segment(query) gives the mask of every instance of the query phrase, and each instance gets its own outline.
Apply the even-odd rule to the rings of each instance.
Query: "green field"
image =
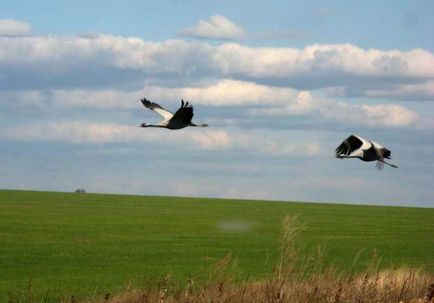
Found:
[[[394,267],[404,265],[424,268],[434,274],[434,209],[327,204],[211,199],[90,194],[58,193],[0,190],[0,298],[4,300],[8,296],[8,292],[17,293],[27,288],[30,283],[32,291],[38,295],[47,292],[52,296],[86,296],[122,290],[128,284],[141,285],[150,280],[156,280],[170,273],[175,279],[184,280],[191,276],[205,279],[210,265],[230,253],[236,258],[242,274],[250,279],[260,279],[270,273],[277,260],[281,222],[285,215],[296,215],[308,228],[300,234],[301,243],[307,247],[322,243],[327,247],[327,261],[343,269],[350,267],[357,252],[363,249],[360,266],[369,259],[375,249],[381,258],[383,267]]]

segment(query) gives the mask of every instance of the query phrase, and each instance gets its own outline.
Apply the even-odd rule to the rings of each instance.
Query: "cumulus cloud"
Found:
[[[60,121],[62,122],[43,123],[35,124],[31,126],[21,126],[9,129],[1,134],[1,137],[14,140],[25,141],[43,141],[66,142],[81,144],[94,144],[117,143],[133,142],[138,143],[163,143],[171,145],[182,145],[189,141],[194,148],[209,150],[227,148],[231,143],[229,136],[226,132],[217,130],[207,130],[199,132],[191,132],[179,131],[176,133],[164,130],[160,132],[150,131],[146,131],[136,126],[111,123],[95,123],[83,121]]]
[[[273,117],[273,120],[283,119],[287,116],[308,116],[327,121],[343,122],[355,125],[378,127],[403,127],[429,125],[431,124],[423,122],[427,118],[420,117],[418,113],[404,106],[391,103],[386,104],[378,103],[374,104],[352,103],[328,97],[321,94],[287,88],[261,85],[251,82],[226,79],[208,83],[201,86],[170,88],[172,87],[147,86],[137,91],[107,90],[67,90],[33,91],[15,93],[0,93],[1,100],[13,100],[22,106],[36,106],[48,108],[56,107],[61,109],[78,108],[112,110],[125,110],[129,111],[142,108],[138,100],[144,96],[160,104],[170,110],[174,111],[178,108],[180,99],[188,100],[194,105],[201,105],[217,107],[244,107],[248,109],[237,119],[238,123],[243,118]]]
[[[243,28],[225,17],[220,15],[215,15],[210,17],[209,21],[200,20],[198,24],[194,27],[181,30],[180,34],[187,36],[200,38],[207,39],[222,39],[227,40],[244,38],[245,32]]]
[[[128,110],[137,107],[141,93],[140,91],[134,91],[130,92],[121,90],[109,89],[103,89],[99,90],[93,89],[71,89],[67,90],[61,89],[53,89],[51,90],[29,90],[7,91],[0,91],[0,105],[2,100],[11,107],[13,105],[20,108],[25,107],[38,107],[43,109],[54,108],[66,110],[72,108],[92,109],[103,110]]]
[[[169,145],[190,149],[209,150],[241,150],[247,152],[256,152],[279,156],[315,156],[320,154],[321,146],[316,142],[285,142],[284,138],[289,134],[283,131],[277,131],[272,134],[263,130],[252,130],[248,133],[240,129],[234,129],[230,132],[223,130],[183,130],[174,132],[166,130],[144,130],[138,127],[129,125],[112,123],[96,123],[84,121],[59,121],[61,122],[43,123],[13,127],[0,131],[0,138],[19,141],[31,141],[66,142],[78,144],[134,143],[149,143]]]
[[[46,93],[44,99],[50,106],[54,106],[66,108],[72,108],[76,107],[92,109],[107,109],[126,110],[133,109],[138,107],[140,98],[144,95],[139,91],[129,91],[109,89],[97,90],[90,90],[80,89],[76,90],[52,90]]]
[[[0,36],[20,36],[27,35],[29,34],[31,30],[31,26],[27,23],[20,21],[12,19],[0,19]]]
[[[269,116],[302,115],[315,115],[323,118],[340,122],[347,122],[358,125],[397,127],[405,127],[422,123],[422,120],[417,113],[403,106],[394,104],[350,104],[319,96],[314,96],[308,91],[299,91],[289,88],[275,87],[260,85],[251,82],[228,80],[222,80],[208,86],[191,88],[171,88],[149,87],[144,90],[151,96],[160,99],[176,100],[181,96],[198,104],[214,106],[256,106],[261,105],[268,108],[256,108],[249,111],[254,116],[262,115]]]
[[[297,95],[297,91],[291,88],[273,87],[257,84],[253,82],[226,79],[222,79],[198,86],[176,87],[146,86],[139,90],[135,91],[130,91],[110,89],[103,89],[99,90],[91,89],[56,89],[44,91],[33,90],[29,91],[10,93],[12,92],[0,93],[1,99],[13,99],[18,100],[24,105],[56,106],[57,107],[68,108],[77,107],[95,109],[133,109],[138,107],[140,98],[144,96],[156,102],[166,101],[170,101],[178,105],[181,99],[189,100],[195,105],[220,106],[243,106],[279,104],[283,104]]]
[[[129,86],[143,82],[144,77],[153,78],[181,78],[193,74],[212,74],[213,67],[208,65],[211,61],[211,46],[205,43],[170,40],[162,42],[146,42],[138,38],[126,37],[116,37],[108,35],[100,35],[95,37],[5,37],[0,37],[0,87],[6,89],[16,89],[43,88],[98,87]]]
[[[434,81],[428,81],[424,82],[411,84],[393,85],[387,89],[369,89],[363,92],[363,95],[369,97],[378,97],[396,99],[403,99],[409,101],[420,100],[434,100]]]
[[[99,109],[132,109],[137,107],[138,100],[143,96],[156,101],[163,100],[178,103],[182,98],[191,101],[195,104],[210,106],[266,106],[270,107],[289,105],[293,113],[303,113],[304,108],[312,105],[312,97],[309,91],[299,90],[287,87],[264,85],[248,81],[225,79],[221,79],[213,81],[208,81],[191,86],[169,87],[154,85],[146,85],[140,89],[136,90],[104,89],[60,89],[42,90],[8,91],[0,92],[1,100],[13,99],[26,105],[42,105],[63,107],[67,108],[76,107]],[[394,90],[367,90],[363,96],[376,97],[403,98],[407,96],[430,98],[434,97],[434,81],[425,83],[394,86]],[[345,87],[331,87],[318,91],[329,98],[329,104],[332,98],[345,96]],[[319,104],[324,104],[323,98]]]
[[[352,104],[319,95],[312,95],[313,89],[320,88],[330,96],[346,96],[352,91],[372,99],[383,98],[413,100],[432,99],[434,75],[434,53],[420,49],[407,51],[364,49],[349,44],[333,45],[314,44],[304,48],[250,47],[234,43],[215,45],[199,41],[168,40],[161,42],[149,42],[133,37],[119,37],[108,35],[94,35],[75,37],[0,37],[0,84],[1,102],[64,107],[131,110],[137,107],[139,98],[144,96],[166,105],[165,101],[176,102],[175,110],[180,99],[189,99],[193,104],[211,106],[237,106],[256,107],[250,111],[253,117],[284,117],[288,115],[308,115],[328,120],[369,126],[406,127],[419,124],[423,119],[416,113],[403,106],[394,104],[382,104],[377,101],[366,104]]]
[[[218,45],[197,41],[169,40],[161,42],[149,42],[133,37],[119,37],[108,35],[98,35],[87,37],[0,37],[0,89],[63,88],[75,88],[127,86],[137,88],[143,85],[144,79],[155,86],[179,86],[182,82],[197,85],[201,82],[224,78],[261,84],[287,86],[299,89],[313,89],[333,87],[343,87],[342,92],[360,91],[363,96],[367,91],[374,92],[390,91],[393,85],[412,85],[416,83],[431,83],[434,79],[434,54],[426,50],[416,49],[409,51],[363,49],[350,44],[327,45],[315,44],[303,48],[251,47],[233,43],[225,43]],[[420,89],[418,93],[425,94],[426,90]]]
[[[178,105],[181,99],[189,100],[195,105],[218,106],[227,106],[282,105],[297,95],[297,91],[291,88],[273,87],[258,84],[251,82],[227,79],[223,79],[215,81],[208,82],[198,86],[176,87],[167,87],[147,85],[141,89],[130,91],[111,89],[65,89],[14,91],[0,91],[0,100],[14,100],[16,104],[33,106],[67,108],[109,109],[126,110],[130,110],[138,107],[140,98],[144,96],[156,102],[165,102],[170,101]]]
[[[328,120],[358,125],[389,127],[404,127],[421,124],[423,122],[417,113],[403,106],[394,104],[376,104],[372,105],[362,104],[350,104],[336,101],[318,96],[312,96],[311,92],[304,91],[298,94],[295,100],[290,101],[287,106],[281,107],[274,107],[262,109],[253,109],[250,111],[251,115],[256,116],[281,117],[291,115],[309,115],[318,116]]]
[[[144,87],[143,92],[156,99],[160,99],[179,100],[180,97],[194,101],[194,103],[212,106],[242,106],[280,104],[285,104],[290,99],[296,97],[297,91],[291,88],[275,87],[257,84],[253,82],[227,79],[222,79],[217,81],[208,83],[202,86],[171,88],[154,86]]]
[[[93,37],[4,37],[0,39],[0,62],[2,82],[10,86],[14,80],[16,85],[23,85],[37,81],[46,85],[56,85],[57,81],[66,85],[71,82],[80,86],[103,84],[114,79],[120,82],[143,81],[144,78],[158,80],[170,78],[182,79],[195,76],[199,79],[228,78],[251,81],[313,88],[346,85],[359,85],[354,79],[365,79],[362,83],[366,84],[366,78],[371,86],[393,81],[404,84],[410,79],[430,80],[434,79],[434,54],[418,48],[407,52],[397,51],[365,50],[351,44],[335,45],[311,45],[303,49],[289,48],[279,48],[249,47],[238,44],[227,43],[215,46],[206,43],[194,41],[170,40],[162,42],[147,42],[138,38],[118,37],[107,35],[101,35]]]
[[[237,44],[225,44],[218,47],[218,55],[216,59],[225,73],[240,73],[248,77],[255,78],[267,77],[274,78],[292,78],[301,76],[320,77],[334,77],[338,74],[345,75],[373,77],[387,77],[391,78],[398,77],[413,77],[430,78],[434,77],[434,67],[425,65],[434,63],[434,55],[428,51],[416,49],[407,52],[395,51],[365,50],[351,44],[335,45],[310,45],[303,49],[287,48],[256,48],[248,47]]]

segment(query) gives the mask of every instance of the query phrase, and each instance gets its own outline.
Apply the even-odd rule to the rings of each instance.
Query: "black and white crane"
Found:
[[[341,143],[336,149],[336,157],[341,159],[346,158],[358,158],[364,161],[370,162],[371,161],[377,161],[376,167],[380,170],[384,167],[384,163],[388,165],[395,168],[399,168],[395,164],[386,162],[384,159],[391,159],[391,151],[384,147],[378,143],[371,140],[368,140],[356,135],[351,135]]]
[[[180,129],[184,128],[188,126],[199,127],[207,127],[209,124],[195,124],[191,122],[193,115],[193,107],[183,100],[181,100],[181,106],[174,114],[171,112],[165,109],[158,104],[150,101],[145,98],[142,98],[141,101],[144,106],[149,109],[157,113],[163,117],[163,120],[157,124],[143,123],[139,126],[144,127],[156,127],[165,128],[173,130]]]

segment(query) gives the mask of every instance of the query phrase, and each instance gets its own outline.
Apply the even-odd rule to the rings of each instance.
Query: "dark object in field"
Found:
[[[165,109],[158,104],[150,101],[145,98],[142,98],[141,101],[144,106],[149,109],[157,113],[163,117],[163,119],[160,123],[156,124],[143,123],[139,126],[144,127],[154,127],[167,128],[172,130],[184,128],[188,126],[203,127],[207,127],[209,124],[200,124],[198,125],[191,122],[193,115],[193,107],[183,100],[181,100],[181,107],[177,110],[175,114]]]
[[[429,303],[434,302],[434,283],[432,283],[428,288],[426,293],[425,296],[425,302]]]
[[[85,189],[77,189],[76,188],[75,193],[85,193],[86,192]]]
[[[384,147],[378,143],[370,140],[365,139],[356,135],[351,135],[340,144],[336,149],[336,157],[341,159],[346,158],[358,158],[364,161],[370,162],[371,161],[377,161],[377,167],[380,171],[384,166],[384,163],[388,165],[395,168],[399,168],[395,164],[386,162],[384,159],[391,159],[391,151]]]

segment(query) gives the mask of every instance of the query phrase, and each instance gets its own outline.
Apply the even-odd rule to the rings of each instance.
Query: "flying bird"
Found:
[[[207,127],[209,124],[195,124],[191,122],[193,115],[193,107],[183,100],[181,100],[181,106],[174,114],[171,112],[165,109],[158,104],[150,101],[145,98],[142,98],[141,101],[145,107],[157,113],[163,117],[163,120],[157,124],[143,123],[139,126],[144,127],[156,127],[167,128],[173,130],[180,129],[184,128],[188,126],[199,127]]]
[[[346,158],[358,158],[364,161],[370,162],[371,161],[377,161],[376,167],[380,170],[384,167],[384,163],[388,165],[395,168],[399,168],[395,164],[389,163],[383,159],[391,159],[391,151],[384,147],[378,143],[370,140],[365,139],[356,135],[351,135],[340,144],[336,149],[336,157],[341,159]]]

